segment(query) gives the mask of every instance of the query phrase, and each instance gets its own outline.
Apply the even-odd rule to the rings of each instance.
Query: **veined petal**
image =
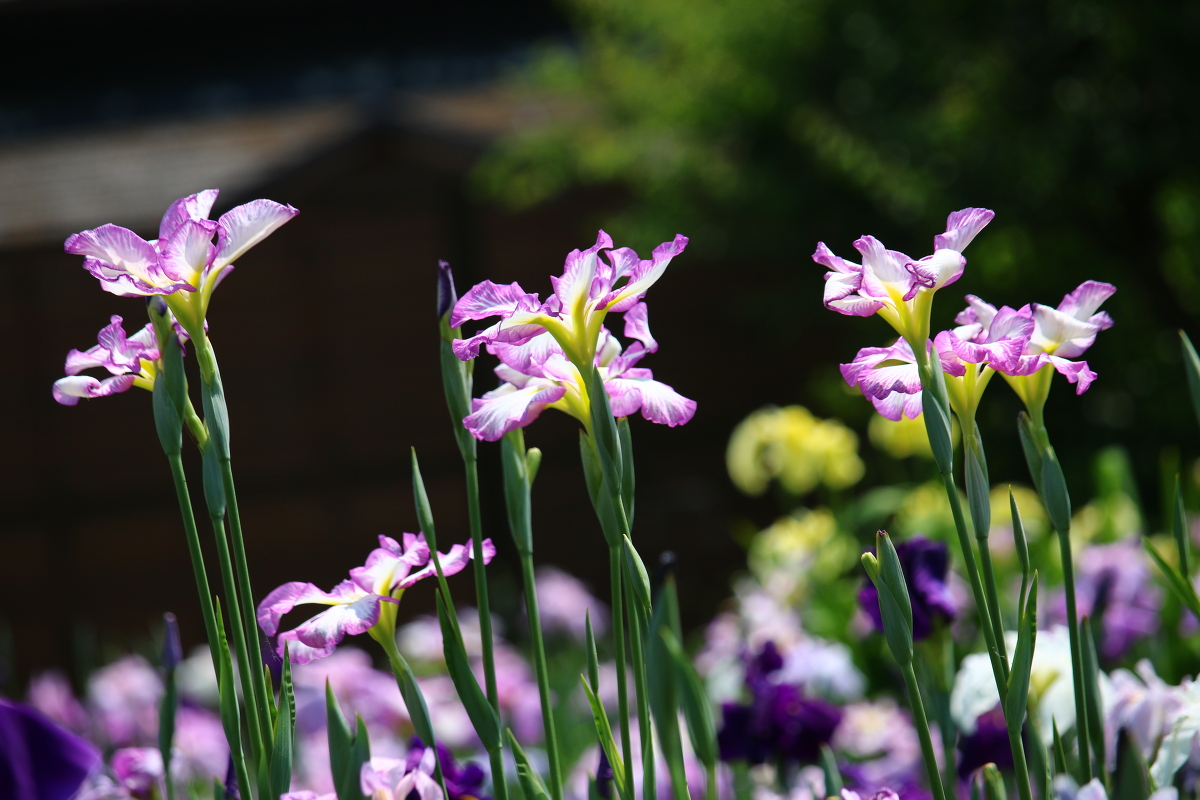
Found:
[[[540,379],[520,389],[508,383],[472,401],[472,413],[462,420],[464,425],[478,440],[497,441],[507,432],[527,425],[533,421],[547,405],[560,399],[565,393],[565,388]]]
[[[636,267],[631,270],[628,283],[616,289],[597,306],[598,310],[605,310],[615,312],[626,312],[642,299],[651,286],[659,280],[673,258],[683,253],[689,241],[688,237],[677,234],[672,241],[662,243],[653,250],[651,259],[639,261]]]
[[[651,378],[649,370],[632,369],[625,372],[622,377],[605,381],[605,387],[611,402],[614,416],[629,416],[640,409],[642,417],[652,422],[673,427],[687,423],[694,416],[697,406],[696,401],[684,397],[676,392],[672,387]],[[638,373],[644,373],[644,378]]]
[[[863,276],[861,271],[844,273],[830,271],[826,273],[823,300],[825,307],[831,309],[831,304],[844,299],[856,292],[861,288]]]
[[[256,617],[259,625],[267,635],[275,635],[281,617],[292,610],[296,605],[310,603],[330,605],[352,602],[365,593],[350,581],[343,581],[328,594],[311,583],[295,581],[286,583],[276,588],[259,604]]]
[[[812,258],[816,263],[820,264],[837,273],[848,274],[861,273],[862,266],[837,256],[823,242],[819,242]],[[827,281],[831,276],[826,276]]]
[[[844,378],[850,386],[860,385],[863,380],[872,381],[872,376],[866,373],[878,372],[876,367],[883,362],[894,361],[903,364],[915,365],[915,357],[908,343],[902,339],[898,339],[894,344],[888,347],[873,347],[863,348],[859,350],[852,362],[840,365],[840,370]]]
[[[356,635],[366,632],[378,622],[380,611],[380,605],[386,598],[371,593],[351,603],[335,605],[313,617],[293,631],[300,642],[314,648],[325,648],[338,643],[347,635]]]
[[[884,301],[859,295],[851,295],[846,298],[825,303],[826,307],[844,315],[862,317],[872,316],[880,310],[886,307],[888,303]]]
[[[886,286],[906,294],[914,287],[916,281],[905,265],[914,261],[902,252],[888,250],[878,240],[871,236],[864,236],[854,242],[854,246],[862,256],[864,271],[869,271],[875,278]]]
[[[219,193],[218,189],[209,189],[177,200],[167,209],[160,223],[159,232],[159,241],[165,240],[171,236],[181,224],[189,220],[206,220]]]
[[[554,354],[563,355],[562,349],[554,337],[539,326],[539,332],[524,342],[516,344],[500,341],[488,342],[488,351],[499,358],[502,363],[527,376],[542,377],[541,365]]]
[[[541,305],[537,295],[525,292],[516,281],[506,286],[487,281],[475,285],[458,300],[453,309],[450,321],[451,327],[459,327],[468,320],[479,320],[494,316],[506,317],[518,310],[533,311]]]
[[[67,239],[64,245],[65,252],[79,255],[90,256],[104,262],[112,269],[146,279],[154,270],[159,259],[154,247],[131,230],[112,224],[107,224],[98,228],[74,234]]]
[[[862,370],[858,375],[858,385],[862,392],[869,397],[883,398],[894,392],[912,394],[921,391],[921,385],[918,368],[914,362],[896,365],[880,366]]]
[[[622,349],[620,342],[606,328],[602,327],[598,340],[594,364],[599,367],[605,367],[611,364],[621,355]],[[645,345],[640,342],[634,342],[639,348],[645,349]],[[629,335],[629,330],[627,326],[625,335]],[[648,328],[645,335],[649,335]]]
[[[960,278],[965,268],[966,260],[958,251],[950,249],[939,249],[932,255],[915,262],[911,262],[905,265],[916,281],[925,288],[938,289],[955,282]]]
[[[922,393],[907,394],[900,392],[895,392],[883,398],[869,398],[878,413],[890,420],[897,421],[904,417],[915,419],[922,414]]]
[[[76,349],[69,351],[65,360],[64,371],[68,376],[74,376],[87,369],[108,365],[108,354],[104,347],[97,345],[85,351],[80,351]],[[121,374],[121,370],[116,370],[113,374]]]
[[[960,340],[956,333],[951,331],[942,331],[934,338],[934,347],[937,348],[942,367],[944,373],[956,377],[962,377],[966,372],[968,362],[959,355],[955,348],[956,344]]]
[[[292,664],[297,665],[307,664],[330,655],[336,650],[336,643],[325,647],[311,647],[299,641],[295,629],[280,634],[277,638],[276,643],[277,652],[282,658],[286,646]]]
[[[566,257],[563,274],[558,277],[550,277],[555,294],[565,309],[573,309],[580,303],[589,298],[597,272],[598,255],[600,250],[612,248],[612,241],[606,232],[600,230],[594,245],[586,250],[574,250]]]
[[[973,295],[968,295],[964,298],[969,306],[955,317],[955,322],[961,325],[977,323],[981,324],[985,330],[989,328],[997,312],[996,307]]]
[[[80,375],[61,378],[54,383],[52,393],[55,400],[61,404],[71,406],[76,405],[80,398],[96,398],[126,391],[133,386],[135,377],[131,374],[113,376],[100,381],[93,377]]]
[[[1080,320],[1093,321],[1089,318],[1095,315],[1100,305],[1115,293],[1116,287],[1111,284],[1089,280],[1083,283],[1064,297],[1056,310]],[[1110,327],[1112,323],[1110,318],[1105,314],[1106,323],[1102,328]]]
[[[644,346],[647,353],[657,352],[658,344],[651,334],[648,323],[648,307],[646,303],[639,301],[627,310],[624,315],[624,328],[623,332],[625,336],[640,341]]]
[[[1076,385],[1077,396],[1083,394],[1097,377],[1096,373],[1090,370],[1086,361],[1072,361],[1053,355],[1049,355],[1048,360],[1055,370],[1066,377],[1069,382]]]
[[[211,263],[211,269],[218,270],[235,261],[243,254],[299,213],[297,209],[265,199],[258,199],[231,209],[219,218],[216,250]]]
[[[966,208],[952,213],[947,217],[946,232],[935,236],[934,243],[935,249],[948,249],[960,252],[964,250],[981,230],[995,217],[994,212],[988,209],[978,208]]]
[[[1066,350],[1072,355],[1078,355],[1089,347],[1100,329],[1097,325],[1076,318],[1061,311],[1037,304],[1033,304],[1032,309],[1035,326],[1029,343],[1051,354],[1055,354],[1063,344],[1074,341],[1074,346]]]
[[[452,545],[449,552],[445,554],[438,553],[437,558],[444,575],[448,576],[456,574],[464,569],[467,564],[474,558],[473,540],[469,538],[465,545],[459,544]],[[420,570],[412,573],[395,584],[394,589],[407,589],[424,579],[436,575],[436,567],[431,559],[429,564]],[[482,546],[484,558],[484,564],[490,564],[495,555],[495,548],[490,538],[483,540]]]
[[[219,224],[208,220],[193,220],[189,219],[182,222],[168,238],[159,242],[161,268],[172,280],[192,283],[199,278],[213,261],[215,250],[211,240]]]

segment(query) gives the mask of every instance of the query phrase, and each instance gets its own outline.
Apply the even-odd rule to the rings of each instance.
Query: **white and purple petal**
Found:
[[[638,340],[643,344],[647,353],[657,352],[658,346],[650,331],[648,321],[648,307],[646,303],[639,301],[628,309],[624,315],[624,336]]]
[[[527,376],[542,377],[541,365],[554,354],[563,355],[562,348],[552,335],[539,326],[539,332],[524,342],[516,344],[500,341],[489,342],[487,346],[488,351],[499,358],[502,363]]]
[[[451,327],[459,327],[468,320],[479,320],[494,316],[506,317],[518,310],[533,310],[541,306],[537,295],[525,292],[516,281],[509,285],[497,284],[491,281],[484,281],[470,288],[454,305],[450,321]]]
[[[1044,305],[1032,304],[1032,311],[1035,327],[1030,339],[1030,345],[1053,355],[1061,349],[1063,357],[1074,357],[1085,351],[1094,341],[1096,335],[1100,330],[1099,326]]]
[[[282,657],[286,646],[290,660],[293,665],[302,665],[330,655],[336,650],[336,643],[323,647],[312,647],[299,641],[294,630],[279,634],[276,643],[277,652]]]
[[[813,261],[826,267],[836,273],[847,274],[862,273],[862,266],[835,255],[824,242],[819,242],[812,257]],[[830,276],[826,275],[827,281]]]
[[[915,294],[916,280],[905,266],[914,260],[901,252],[888,250],[877,239],[868,235],[860,238],[854,242],[854,247],[862,255],[864,272],[868,272],[886,287],[907,297],[910,293]]]
[[[59,404],[71,406],[76,405],[81,398],[96,398],[126,391],[134,385],[135,376],[131,374],[108,377],[102,381],[90,376],[69,376],[57,380],[52,387],[52,395]]]
[[[212,269],[219,270],[234,261],[300,212],[293,207],[265,199],[258,199],[231,209],[219,218],[218,223],[216,251],[211,262]]]
[[[671,387],[652,378],[649,370],[635,368],[626,370],[621,377],[605,381],[605,387],[610,399],[614,416],[629,416],[639,410],[643,418],[655,423],[673,427],[687,423],[693,418],[697,406],[696,401],[683,397]]]
[[[478,439],[486,441],[497,441],[507,432],[530,424],[548,404],[559,400],[565,393],[565,388],[539,379],[520,389],[510,384],[505,384],[480,398],[472,399],[472,413],[463,419],[464,426]]]
[[[181,223],[167,239],[159,241],[160,255],[160,267],[173,281],[191,283],[194,276],[197,280],[213,261],[215,249],[212,243],[213,234],[217,231],[217,223],[209,220],[189,220]]]
[[[1116,292],[1116,287],[1111,284],[1091,280],[1087,280],[1064,297],[1056,310],[1081,320],[1086,320],[1090,322],[1101,304]],[[1105,314],[1106,323],[1101,327],[1105,328],[1110,327],[1112,323],[1110,318]]]
[[[1076,394],[1080,395],[1087,391],[1098,375],[1089,368],[1086,361],[1073,361],[1054,355],[1049,355],[1048,360],[1055,370],[1066,377],[1068,382],[1076,385]]]
[[[990,327],[992,320],[997,313],[996,307],[973,295],[968,295],[964,298],[969,306],[955,317],[956,324],[964,325],[978,323],[986,330]]]
[[[674,257],[683,253],[689,242],[688,237],[677,234],[672,241],[662,243],[653,250],[651,259],[641,261],[631,270],[628,283],[612,292],[597,305],[598,310],[605,310],[615,312],[626,312],[642,299],[650,288],[659,280]]]
[[[915,419],[922,414],[922,393],[907,394],[902,392],[895,392],[883,398],[877,398],[871,397],[870,399],[877,412],[889,420],[898,421],[903,418]]]
[[[180,225],[189,220],[206,220],[219,193],[218,189],[209,189],[177,200],[170,206],[164,214],[159,226],[159,241],[166,240]]]
[[[311,618],[294,630],[297,640],[304,644],[314,648],[325,648],[338,644],[346,635],[356,635],[366,632],[378,622],[382,602],[395,602],[390,599],[371,593],[351,603],[335,605]]]
[[[612,241],[606,232],[600,230],[594,245],[586,250],[573,250],[565,259],[563,275],[550,278],[555,293],[564,309],[574,309],[577,305],[590,297],[597,274],[597,266],[599,250],[612,248]]]
[[[962,276],[967,260],[958,251],[950,249],[938,249],[933,255],[924,257],[918,261],[909,263],[905,265],[916,281],[923,287],[936,290],[955,282]]]
[[[310,603],[330,605],[351,602],[363,595],[363,591],[349,581],[342,581],[330,592],[325,592],[311,583],[295,581],[283,584],[272,591],[258,606],[256,618],[260,627],[268,635],[274,635],[278,628],[279,622],[283,615],[291,611],[296,605]]]
[[[465,567],[474,557],[473,539],[469,539],[465,545],[459,544],[452,545],[449,552],[444,554],[438,552],[437,559],[444,576],[450,576],[462,571]],[[436,575],[436,567],[431,558],[429,564],[399,581],[394,585],[393,589],[408,589],[419,581]],[[490,564],[497,552],[491,538],[483,539],[482,546],[485,565]]]
[[[946,232],[935,236],[934,243],[935,250],[946,249],[962,252],[971,242],[975,237],[995,216],[994,212],[988,209],[978,208],[965,208],[950,214],[947,219]]]

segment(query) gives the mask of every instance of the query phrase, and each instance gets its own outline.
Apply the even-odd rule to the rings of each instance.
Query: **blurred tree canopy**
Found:
[[[1084,459],[1102,443],[1121,442],[1133,450],[1144,488],[1156,493],[1160,471],[1175,471],[1167,444],[1195,453],[1197,427],[1185,392],[1175,328],[1200,332],[1200,189],[1197,90],[1200,2],[1127,3],[1116,0],[996,0],[908,3],[878,0],[568,0],[577,38],[570,44],[546,47],[512,81],[518,92],[547,109],[542,122],[509,137],[484,160],[476,177],[488,192],[516,206],[540,203],[574,185],[623,185],[631,201],[606,225],[623,241],[644,248],[679,230],[692,236],[694,255],[738,266],[721,292],[742,293],[741,316],[769,318],[770,333],[790,337],[797,368],[828,385],[834,360],[848,360],[859,346],[884,344],[889,332],[881,323],[838,319],[820,309],[821,268],[808,259],[819,239],[849,257],[856,237],[871,232],[892,248],[924,256],[949,211],[972,205],[994,208],[998,218],[969,249],[967,273],[935,303],[935,326],[948,326],[967,291],[999,304],[1054,303],[1086,278],[1110,281],[1120,290],[1106,306],[1118,324],[1085,356],[1101,378],[1083,399],[1069,401],[1065,382],[1056,387],[1048,414],[1060,450],[1078,451],[1076,470],[1087,480]],[[985,402],[997,406],[984,430],[1011,435],[1017,402],[999,381]]]

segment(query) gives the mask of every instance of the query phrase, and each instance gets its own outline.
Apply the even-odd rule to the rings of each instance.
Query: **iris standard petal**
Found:
[[[1116,292],[1116,287],[1111,284],[1089,280],[1081,284],[1073,291],[1065,295],[1057,310],[1081,320],[1089,320],[1094,315],[1101,304]],[[1108,323],[1107,327],[1111,326],[1111,318],[1107,318]]]
[[[497,284],[490,281],[484,281],[472,287],[454,305],[450,321],[451,327],[459,327],[468,320],[479,320],[494,316],[506,317],[516,310],[534,310],[540,305],[537,295],[525,292],[516,281],[508,285]]]
[[[67,253],[89,256],[104,262],[117,272],[125,272],[146,280],[156,269],[158,257],[154,247],[131,230],[112,224],[108,224],[98,228],[74,234],[67,239],[63,247]]]
[[[474,557],[473,540],[468,539],[466,545],[458,544],[453,545],[448,553],[438,553],[437,557],[444,576],[450,576],[462,571],[465,567]],[[395,584],[392,589],[407,589],[422,580],[436,575],[436,567],[431,558],[429,564],[420,570],[412,573]],[[490,538],[483,540],[482,545],[485,565],[490,563],[494,557],[496,551],[493,543]]]
[[[955,282],[960,278],[965,268],[966,260],[958,251],[950,249],[939,249],[932,255],[906,265],[906,269],[913,275],[915,280],[925,288],[938,289]]]
[[[988,328],[997,313],[996,307],[973,295],[968,295],[964,298],[969,306],[955,317],[955,322],[961,325],[977,323],[981,324],[984,329]]]
[[[905,266],[914,260],[900,252],[886,249],[880,241],[869,235],[860,238],[854,242],[854,247],[863,257],[863,268],[870,271],[880,282],[894,289],[900,289],[906,295],[915,283],[915,279]]]
[[[1073,340],[1075,343],[1070,352],[1071,356],[1080,354],[1090,346],[1100,328],[1096,325],[1040,304],[1032,304],[1032,310],[1035,327],[1029,344],[1054,355],[1061,345]]]
[[[589,299],[597,272],[598,255],[600,250],[612,248],[612,241],[606,232],[600,230],[594,245],[586,250],[574,250],[566,256],[562,276],[550,278],[555,294],[565,309],[573,309],[584,300]]]
[[[160,223],[159,232],[159,240],[166,240],[184,221],[207,219],[213,205],[219,194],[219,189],[209,189],[177,200],[165,212]]]
[[[236,261],[243,254],[299,213],[294,207],[265,199],[259,199],[236,207],[219,217],[216,250],[212,262],[212,268],[217,270]]]
[[[80,375],[61,378],[54,383],[52,393],[55,400],[64,405],[76,405],[81,398],[96,398],[126,391],[133,386],[135,377],[131,374],[114,376],[100,381],[93,377]]]
[[[951,213],[947,218],[946,231],[935,236],[934,243],[935,249],[948,249],[960,252],[964,250],[981,230],[995,217],[994,212],[988,209],[978,208],[966,208]]]
[[[598,305],[598,309],[616,312],[626,312],[642,299],[648,290],[659,280],[674,257],[683,253],[689,242],[689,238],[678,233],[672,241],[662,243],[653,250],[651,259],[642,261],[631,271],[628,283],[624,286],[616,289]]]
[[[182,222],[166,240],[160,240],[159,245],[161,251],[160,264],[164,272],[175,281],[185,281],[191,284],[195,284],[214,259],[215,249],[211,241],[219,224],[208,220],[194,220],[190,219]]]

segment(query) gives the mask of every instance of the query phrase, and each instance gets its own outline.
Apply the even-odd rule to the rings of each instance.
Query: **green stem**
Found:
[[[225,591],[230,627],[230,634],[238,664],[244,698],[253,698],[255,681],[251,672],[244,630],[238,602],[236,584],[222,517],[212,515],[212,524]],[[245,704],[251,748],[251,762],[259,765],[263,746],[261,722],[257,705],[247,700]],[[242,790],[249,793],[251,787],[245,786]]]
[[[380,643],[388,657],[394,675],[401,686],[405,683],[404,674],[409,671],[405,662],[399,652],[395,640],[394,626],[386,633],[382,633],[373,629],[369,632],[373,639]],[[443,798],[449,797],[438,751],[436,736],[430,736],[431,741],[424,743],[428,748],[432,748],[434,754],[435,770],[435,777],[441,789]]]
[[[934,800],[946,800],[945,794],[930,734],[928,723],[912,663],[910,661],[902,666],[902,670],[909,697],[914,722],[919,735],[922,752],[926,767]]]
[[[219,668],[215,649],[220,643],[213,601],[213,595],[209,586],[204,560],[181,455],[177,453],[168,456],[182,518],[205,627],[206,635],[215,669]]]
[[[656,800],[656,779],[651,716],[647,683],[647,677],[643,652],[643,613],[632,594],[632,586],[625,585],[631,595],[626,598],[630,612],[629,616],[631,626],[630,645],[630,653],[633,666],[638,709],[639,731],[642,750],[643,776],[643,800]]]
[[[542,711],[544,730],[549,768],[549,788],[552,800],[562,800],[562,774],[549,685],[549,680],[536,588],[532,553],[521,553],[522,574],[524,585],[528,618],[533,645],[536,675]]]
[[[997,639],[1002,641],[1004,629],[999,607],[999,596],[990,552],[989,537],[977,537],[981,567],[985,582],[984,588],[987,594],[990,619],[993,631],[998,632]],[[1006,647],[999,648],[998,654],[1005,681],[1008,679],[1009,669]]]
[[[483,549],[483,540],[479,493],[477,462],[474,458],[464,459],[467,488],[470,528],[474,551],[473,559],[477,606],[479,617],[486,694],[495,711],[499,714],[498,692],[494,658],[494,647],[487,574]],[[504,771],[502,745],[489,751],[495,800],[508,800],[508,788]]]
[[[708,765],[706,772],[706,790],[705,794],[706,800],[719,800],[718,793],[716,763]]]
[[[622,740],[622,754],[626,767],[626,775],[632,775],[632,753],[628,707],[627,674],[627,665],[625,649],[625,618],[622,590],[622,552],[619,546],[611,546],[609,551],[614,651],[618,692],[619,722]]]
[[[1032,800],[1031,785],[1026,757],[1021,736],[1021,724],[1018,720],[1016,724],[1007,724],[1010,747],[1014,762],[1014,771],[1015,781],[1020,800]]]
[[[223,457],[220,461],[227,504],[227,512],[232,541],[234,561],[238,580],[239,603],[247,638],[247,654],[254,678],[251,682],[252,693],[247,695],[247,705],[253,704],[256,708],[261,727],[262,742],[273,741],[268,706],[272,692],[266,685],[266,676],[259,639],[249,572],[230,460]],[[235,613],[231,606],[230,613]]]

